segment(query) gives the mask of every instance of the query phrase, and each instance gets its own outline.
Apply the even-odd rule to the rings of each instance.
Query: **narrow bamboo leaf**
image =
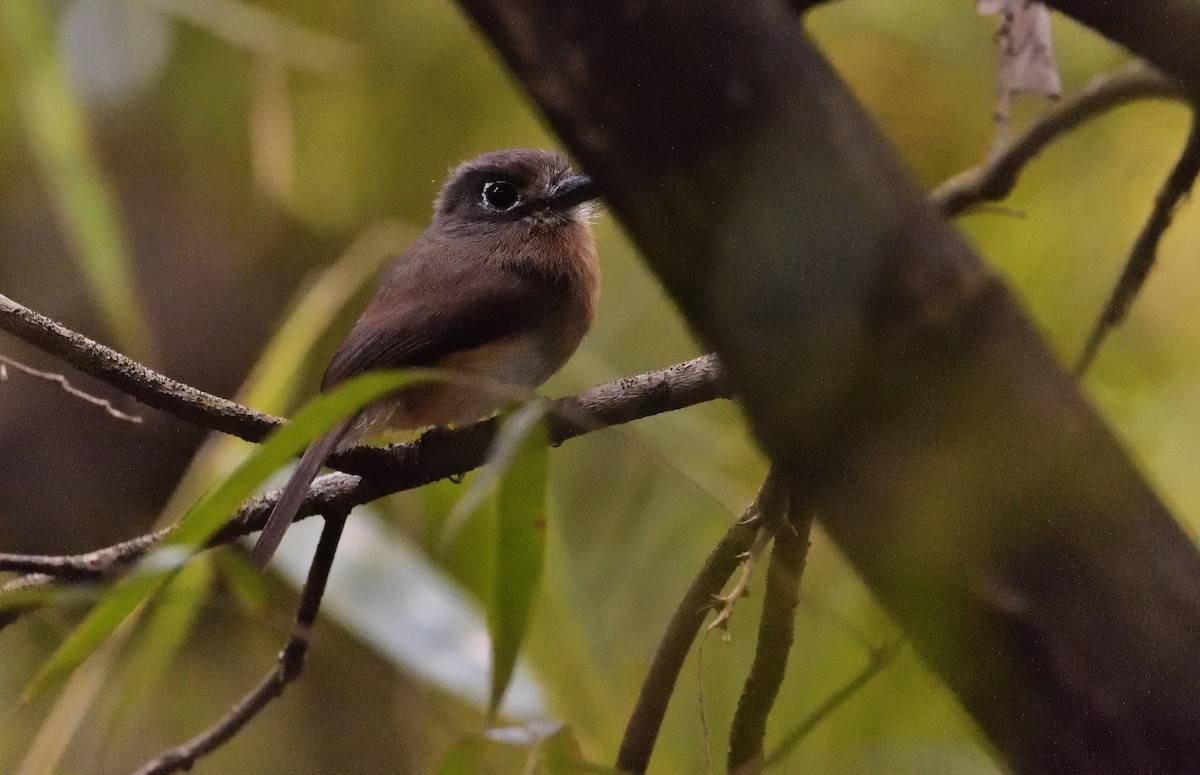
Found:
[[[506,422],[501,434],[518,440],[512,447],[509,463],[500,477],[496,500],[496,535],[489,623],[492,645],[492,678],[488,717],[494,717],[512,676],[522,641],[527,631],[532,607],[540,583],[544,559],[546,520],[546,491],[548,448],[545,424],[541,422],[543,411],[540,405],[530,403],[518,410]]]
[[[327,432],[342,419],[352,414],[370,402],[411,382],[430,379],[430,374],[411,370],[399,370],[368,373],[343,383],[332,390],[313,399],[300,409],[289,423],[275,432],[248,457],[229,478],[191,509],[181,522],[180,526],[164,543],[164,549],[177,546],[198,547],[220,528],[240,503],[252,494],[278,468],[301,452],[313,441]]]
[[[262,572],[250,563],[246,554],[239,551],[219,551],[214,555],[221,580],[244,611],[264,611],[269,601],[269,596],[266,578]]]
[[[59,213],[60,220],[107,323],[122,348],[137,358],[145,359],[152,354],[153,347],[133,279],[130,254],[121,226],[116,201],[96,160],[84,112],[70,86],[56,48],[51,6],[39,0],[6,0],[0,4],[0,41],[10,54],[4,60],[12,68],[28,140]]]
[[[427,558],[404,532],[397,530],[379,515],[371,505],[357,509],[353,519],[348,523],[322,601],[322,615],[334,621],[382,657],[407,673],[480,709],[486,708],[490,687],[490,655],[486,649],[480,654],[479,644],[489,642],[485,608],[491,592],[484,588],[478,599],[480,606]],[[299,587],[306,577],[322,526],[311,519],[290,529],[276,556],[275,569],[282,578]],[[505,717],[525,721],[545,718],[548,712],[546,698],[523,660],[519,660],[502,707]]]
[[[192,630],[206,601],[213,576],[211,557],[200,557],[183,568],[166,582],[162,593],[158,595],[143,627],[137,630],[128,655],[124,660],[124,677],[114,685],[119,687],[120,697],[113,703],[108,728],[112,730],[131,718],[129,709],[143,706],[147,696],[159,683],[170,667],[175,656]]]
[[[482,737],[472,736],[455,745],[444,757],[437,770],[437,775],[477,775],[481,772],[487,743]]]
[[[485,500],[480,506],[464,516],[460,527],[451,534],[445,528],[448,520],[464,496],[464,488],[472,488],[479,471],[467,475],[464,483],[456,484],[446,479],[421,488],[420,493],[425,509],[426,528],[425,553],[439,566],[467,590],[485,611],[490,598],[494,536],[494,510],[491,502]]]
[[[342,419],[377,398],[416,380],[430,379],[427,374],[413,371],[372,372],[348,381],[311,401],[299,410],[293,420],[270,436],[223,482],[194,506],[160,548],[150,553],[125,577],[114,584],[93,609],[59,647],[31,682],[25,693],[26,701],[64,680],[127,618],[142,601],[159,589],[228,518],[241,502],[253,494],[274,470],[289,460]]]
[[[443,550],[452,544],[468,518],[484,504],[509,466],[514,456],[534,426],[544,414],[545,408],[540,402],[530,401],[512,413],[501,426],[489,452],[487,465],[473,477],[467,491],[458,501],[443,523],[440,546]],[[545,441],[545,433],[541,432],[540,437]]]
[[[161,584],[162,574],[133,573],[113,586],[101,599],[92,610],[58,647],[31,682],[23,695],[22,702],[28,702],[52,687],[56,687],[72,675],[75,670],[106,640],[140,603]]]
[[[385,221],[364,231],[362,235],[301,294],[281,326],[263,351],[238,394],[239,402],[277,415],[289,410],[305,359],[296,354],[309,352],[349,301],[374,278],[381,263],[400,249],[406,237],[403,226]],[[106,728],[117,731],[130,717],[126,710],[141,704],[160,681],[192,629],[202,606],[206,603],[214,576],[211,556],[231,592],[245,609],[260,609],[267,603],[264,577],[248,563],[240,552],[220,552],[188,565],[167,584],[143,629],[139,624],[129,654],[122,659],[125,676],[114,685],[126,688],[108,707]],[[236,438],[213,433],[194,457],[160,516],[159,525],[178,520],[194,501],[221,476],[228,475],[254,448]],[[147,610],[143,607],[127,620],[131,625]],[[89,709],[75,708],[80,714]]]

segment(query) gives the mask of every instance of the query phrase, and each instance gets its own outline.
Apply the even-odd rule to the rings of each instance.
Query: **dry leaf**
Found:
[[[997,125],[997,135],[992,151],[993,155],[1007,145],[1009,134],[1009,121],[1013,96],[1018,93],[1035,93],[1057,98],[1061,91],[1061,83],[1053,52],[1050,13],[1044,3],[1033,0],[977,0],[977,12],[982,15],[1000,15],[1002,20],[995,39],[998,64],[998,102],[995,118]]]
[[[999,67],[999,88],[1010,95],[1019,92],[1037,93],[1057,97],[1062,89],[1052,47],[1050,12],[1043,3],[1032,0],[977,0],[977,10],[981,15],[1002,15],[1002,23],[996,37],[996,45]]]

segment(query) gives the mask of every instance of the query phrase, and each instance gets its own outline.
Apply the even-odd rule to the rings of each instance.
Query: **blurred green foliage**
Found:
[[[175,376],[232,394],[258,360],[298,288],[380,218],[396,218],[419,230],[447,167],[481,152],[503,147],[556,145],[529,103],[453,4],[442,0],[327,3],[314,0],[72,0],[55,6],[58,55],[95,145],[96,197],[113,190],[120,232],[128,235],[138,302],[124,305],[132,328],[141,306],[165,363]],[[569,724],[586,761],[610,763],[657,639],[683,589],[730,519],[751,499],[766,468],[731,404],[715,403],[593,434],[551,452],[544,575],[524,650],[553,717]],[[1176,105],[1144,103],[1118,111],[1065,138],[1029,168],[1009,203],[1021,216],[984,212],[961,220],[965,233],[1019,291],[1057,354],[1072,361],[1186,133],[1187,111]],[[326,619],[320,623],[305,677],[231,743],[197,766],[196,772],[433,772],[459,743],[469,752],[483,725],[484,706],[416,678],[414,669]],[[820,8],[809,29],[927,187],[979,161],[991,142],[993,98],[992,25],[961,0],[908,4],[862,0]],[[262,610],[235,570],[215,575],[192,635],[157,686],[135,707],[124,706],[135,671],[113,670],[80,726],[54,725],[50,699],[37,700],[6,717],[0,733],[0,771],[15,771],[39,732],[60,734],[58,773],[121,773],[208,725],[268,669],[288,627],[295,595],[277,583]],[[134,433],[98,416],[59,414],[64,398],[21,388],[12,380],[13,401],[0,403],[6,475],[0,478],[0,538],[54,551],[52,523],[80,540],[125,538],[159,515],[199,440],[163,418]],[[1160,262],[1128,322],[1110,340],[1084,385],[1183,522],[1200,526],[1198,333],[1200,214],[1185,205],[1161,249]],[[969,719],[908,650],[822,721],[777,770],[880,774],[996,772]],[[0,281],[5,292],[104,339],[88,299],[106,297],[73,261],[108,238],[66,235],[56,219],[67,193],[46,182],[23,109],[31,78],[8,51],[0,57]],[[768,751],[863,669],[896,632],[851,570],[818,531],[805,575],[793,660],[768,732]],[[543,392],[559,394],[688,358],[701,351],[612,218],[603,215],[596,226],[606,281],[598,321],[580,352]],[[758,598],[739,604],[729,646],[711,638],[683,673],[651,771],[703,772],[705,761],[698,695],[702,675],[708,740],[719,767],[725,734],[752,652]],[[476,514],[445,552],[440,546],[442,522],[466,487],[443,482],[380,503],[397,532],[486,608],[492,523]],[[0,697],[5,711],[79,618],[77,608],[53,607],[0,633]],[[306,396],[356,304],[340,302],[317,326],[325,335],[297,337],[294,352],[275,353],[262,397],[281,412],[290,396]],[[1070,22],[1055,18],[1056,47],[1067,90],[1122,61],[1123,53]],[[50,464],[22,474],[18,458],[38,459],[35,445],[53,445],[80,470],[67,487]],[[145,639],[110,655],[119,667],[144,658]],[[1019,102],[1015,130],[1048,105],[1029,97]],[[37,425],[37,440],[23,443],[14,428]],[[105,723],[123,707],[122,725]]]
[[[18,97],[29,145],[37,157],[41,173],[54,198],[64,230],[68,234],[81,267],[116,339],[134,358],[151,359],[153,348],[132,276],[130,255],[117,213],[114,199],[94,156],[86,119],[59,58],[52,16],[43,3],[15,0],[0,5],[0,39],[9,53],[4,59]]]

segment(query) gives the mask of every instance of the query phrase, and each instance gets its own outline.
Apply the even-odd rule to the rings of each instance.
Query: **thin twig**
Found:
[[[160,374],[110,348],[100,344],[0,294],[0,328],[28,343],[152,407],[210,430],[217,430],[250,441],[259,441],[283,421],[197,389]]]
[[[0,571],[43,575],[67,581],[92,579],[102,576],[139,558],[173,531],[175,524],[113,545],[87,553],[72,555],[35,555],[0,553]],[[8,585],[0,586],[0,594],[8,590]]]
[[[1200,116],[1193,114],[1192,124],[1182,153],[1156,197],[1152,213],[1137,238],[1118,281],[1090,333],[1076,366],[1077,373],[1083,374],[1093,361],[1106,335],[1124,320],[1130,306],[1146,280],[1155,262],[1158,246],[1173,218],[1179,204],[1190,192],[1200,170]]]
[[[788,733],[778,747],[763,760],[763,769],[777,765],[815,729],[872,679],[893,663],[901,651],[905,642],[903,638],[898,638],[871,653],[868,665],[854,678],[831,695],[794,729]]]
[[[727,768],[728,773],[748,773],[761,771],[766,723],[784,677],[794,634],[795,613],[799,602],[799,591],[810,542],[813,512],[792,487],[788,494],[786,513],[765,520],[775,535],[765,588],[755,656],[732,721]]]
[[[190,770],[197,760],[218,748],[238,732],[268,704],[282,693],[285,687],[299,676],[302,670],[312,631],[346,519],[346,511],[327,516],[301,596],[293,627],[273,669],[257,687],[232,706],[218,722],[188,742],[167,750],[138,770],[136,775],[167,775],[174,772]]]
[[[699,630],[712,607],[712,603],[741,561],[740,556],[750,547],[759,528],[760,501],[770,501],[778,497],[782,489],[781,478],[772,467],[755,500],[720,540],[685,593],[668,624],[642,685],[636,705],[626,726],[616,764],[617,770],[634,775],[642,775],[646,770],[669,702],[687,654]]]
[[[1022,170],[1048,146],[1065,134],[1103,113],[1133,101],[1148,98],[1185,99],[1178,85],[1167,77],[1143,63],[1135,62],[1112,73],[1097,78],[1079,92],[1065,98],[1032,125],[1014,142],[983,164],[954,176],[936,188],[929,197],[948,216],[956,216],[981,203],[1001,200],[1011,193]]]
[[[6,367],[11,367],[29,376],[57,384],[60,388],[69,394],[104,409],[109,415],[117,419],[134,423],[141,423],[143,419],[139,416],[128,414],[119,410],[108,400],[93,395],[73,386],[62,374],[40,371],[6,356],[0,355],[0,382],[7,379]]]

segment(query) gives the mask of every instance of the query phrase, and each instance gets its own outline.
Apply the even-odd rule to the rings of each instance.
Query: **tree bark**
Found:
[[[589,172],[702,339],[718,352],[763,449],[799,477],[824,526],[931,665],[956,692],[1004,761],[1020,773],[1151,773],[1191,771],[1200,760],[1200,556],[1047,348],[1011,294],[924,198],[874,125],[778,0],[613,0],[461,0]]]

